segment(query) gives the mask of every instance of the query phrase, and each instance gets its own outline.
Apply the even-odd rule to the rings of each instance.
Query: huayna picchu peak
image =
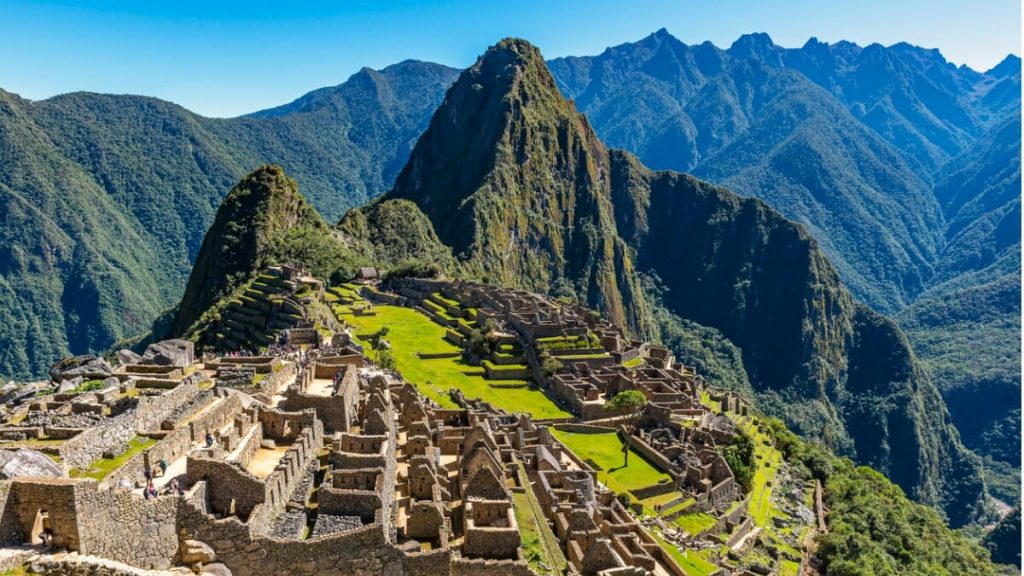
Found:
[[[723,45],[685,44],[661,25],[673,10],[666,8],[646,37],[595,54],[546,60],[537,45],[516,36],[499,40],[463,70],[413,59],[370,69],[352,42],[377,46],[381,39],[347,34],[344,54],[323,43],[321,57],[355,71],[346,82],[287,98],[259,100],[317,67],[300,60],[311,20],[299,19],[268,36],[257,75],[236,63],[248,89],[231,94],[236,105],[261,110],[231,118],[207,118],[153,97],[73,92],[38,101],[0,91],[0,374],[20,378],[0,387],[0,576],[350,575],[445,576],[1008,576],[1020,567],[1020,375],[1020,240],[1021,58],[997,54],[984,72],[949,62],[938,48],[811,40],[789,49],[771,39],[792,37],[778,24]],[[432,6],[415,25],[435,36],[446,28],[431,26]],[[278,67],[277,41],[288,41],[290,69]],[[513,32],[522,10],[506,14]]]

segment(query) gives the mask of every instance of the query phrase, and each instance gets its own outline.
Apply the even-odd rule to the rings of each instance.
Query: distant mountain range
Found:
[[[856,297],[899,321],[951,406],[951,413],[967,445],[1001,461],[1013,460],[1020,439],[1019,323],[1020,59],[1011,56],[987,73],[949,65],[938,52],[902,44],[886,47],[810,41],[800,49],[781,49],[763,34],[743,36],[726,51],[707,43],[691,47],[660,31],[640,41],[610,48],[599,56],[551,60],[554,85],[587,116],[588,129],[612,146],[631,151],[650,168],[683,170],[763,200],[806,228]],[[159,314],[177,304],[205,233],[225,192],[254,166],[267,162],[284,165],[328,222],[389,189],[459,70],[410,60],[380,71],[364,69],[339,86],[317,90],[285,106],[233,119],[207,119],[155,98],[74,93],[34,103],[0,90],[0,308],[0,374],[22,378],[41,374],[61,354],[105,349],[117,340],[142,334]],[[635,308],[633,293],[664,288],[675,272],[651,265],[660,277],[623,281],[613,274],[628,258],[634,266],[654,253],[638,249],[646,221],[614,223],[623,233],[617,241],[586,232],[555,248],[560,257],[594,257],[579,268],[601,272],[581,285],[548,287],[618,299],[603,307],[636,329],[655,329],[651,310]],[[487,269],[488,258],[476,258],[480,274],[522,274],[534,285],[549,278],[539,257],[523,255],[515,268]],[[467,228],[435,223],[438,235],[459,257],[474,254]],[[465,214],[468,207],[442,206],[439,195],[417,202],[428,216]],[[553,230],[511,227],[509,241]],[[756,370],[748,370],[753,380],[777,381]],[[647,201],[669,201],[653,188]],[[752,342],[732,341],[748,355]],[[257,89],[269,76],[240,89]],[[575,159],[560,169],[582,168]]]

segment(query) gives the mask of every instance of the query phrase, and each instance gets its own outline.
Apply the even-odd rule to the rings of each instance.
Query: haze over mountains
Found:
[[[708,242],[721,251],[742,231],[708,227],[700,237],[677,236],[670,217],[691,218],[689,230],[722,211],[756,229],[773,229],[757,204],[714,200],[719,194],[684,177],[653,175],[625,154],[604,151],[597,138],[634,153],[652,169],[686,170],[745,195],[757,196],[808,230],[855,297],[899,319],[952,408],[951,414],[968,446],[1008,462],[1020,437],[1019,322],[1020,60],[1012,56],[985,74],[953,66],[935,52],[901,44],[889,47],[809,42],[801,49],[781,49],[763,35],[744,36],[726,51],[707,44],[687,46],[661,30],[639,42],[612,48],[598,56],[550,61],[554,85],[588,117],[583,121],[562,110],[563,129],[535,146],[508,152],[547,170],[553,159],[564,177],[585,189],[612,187],[614,215],[600,194],[543,204],[527,195],[515,226],[486,194],[461,205],[468,180],[494,160],[477,149],[422,151],[419,166],[458,154],[466,172],[442,174],[447,186],[417,178],[415,161],[398,180],[393,197],[413,199],[431,220],[439,238],[477,274],[543,288],[563,276],[577,295],[638,330],[655,330],[641,278],[619,272],[631,266],[655,273],[669,313],[714,327],[743,351],[745,372],[758,392],[776,392],[784,402],[809,402],[803,423],[833,426],[839,445],[875,435],[864,448],[877,466],[899,477],[899,447],[884,456],[876,450],[905,425],[935,418],[935,406],[912,358],[898,360],[905,370],[895,391],[862,390],[884,404],[924,398],[907,413],[880,415],[869,432],[844,430],[859,410],[840,385],[827,394],[790,385],[819,383],[826,389],[842,379],[819,374],[804,350],[787,350],[792,362],[770,375],[772,334],[742,329],[744,305],[758,310],[770,296],[749,288],[764,262],[791,252],[770,246],[736,257],[737,274],[719,276],[734,299],[716,311],[687,308],[717,292],[681,281],[701,269],[701,262],[659,262],[661,246]],[[224,193],[252,167],[268,161],[284,165],[328,222],[389,189],[459,71],[410,60],[378,72],[365,69],[340,86],[315,91],[285,106],[232,120],[207,119],[153,98],[76,93],[33,103],[0,91],[0,215],[0,299],[0,373],[21,378],[42,373],[58,355],[101,349],[145,331],[155,317],[177,303],[200,244]],[[919,448],[921,456],[899,481],[905,487],[922,485],[922,499],[937,500],[941,491],[929,478],[940,465],[964,461],[941,422],[931,421]],[[853,303],[844,292],[833,296],[843,319],[836,335],[872,332],[899,343],[891,324]],[[858,349],[842,337],[819,338],[812,311],[792,302],[778,326],[808,319],[811,335],[793,323],[796,341],[834,351],[840,359]],[[515,263],[498,266],[493,258],[523,239],[552,242],[539,255],[513,254]],[[838,283],[830,266],[814,264],[800,284],[830,294]],[[569,208],[584,230],[566,237],[539,209],[557,216]],[[707,195],[703,208],[674,206],[677,187]],[[799,232],[786,232],[804,254],[819,254]],[[473,226],[482,222],[508,236],[474,236]],[[538,142],[526,111],[520,141]],[[476,143],[499,134],[464,134]],[[604,169],[591,174],[593,157]]]

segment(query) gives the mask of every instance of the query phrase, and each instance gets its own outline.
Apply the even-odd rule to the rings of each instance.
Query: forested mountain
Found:
[[[662,30],[638,42],[613,47],[596,56],[555,59],[549,64],[561,90],[585,112],[599,135],[611,145],[634,151],[648,166],[689,171],[745,195],[760,197],[812,233],[854,295],[878,310],[896,316],[953,410],[953,417],[970,446],[1001,461],[1019,453],[1020,343],[1020,59],[1012,55],[984,74],[948,63],[938,52],[904,44],[861,47],[848,42],[829,44],[812,39],[799,49],[780,48],[765,34],[746,35],[724,51],[708,43],[689,47]]]
[[[743,368],[756,395],[783,400],[781,405],[768,403],[803,433],[820,438],[883,471],[918,500],[940,505],[955,524],[963,524],[979,511],[983,489],[978,460],[962,447],[941,399],[894,322],[855,302],[812,237],[766,204],[675,172],[651,172],[629,153],[605,148],[583,115],[560,94],[537,49],[522,40],[506,40],[491,49],[452,86],[384,202],[410,200],[428,217],[440,240],[451,248],[463,275],[533,290],[557,287],[642,335],[652,330],[649,304],[718,331],[741,350]],[[663,287],[657,302],[649,302],[641,286],[644,276],[656,277]]]
[[[317,207],[333,221],[347,209],[363,203],[388,188],[457,70],[438,65],[408,61],[378,71],[364,69],[339,86],[319,90],[284,107],[237,119],[206,119],[173,104],[152,98],[75,93],[33,103],[0,90],[0,249],[0,376],[26,378],[41,374],[62,354],[104,350],[119,339],[140,335],[160,313],[177,303],[204,235],[226,190],[253,167],[270,161],[289,166]]]

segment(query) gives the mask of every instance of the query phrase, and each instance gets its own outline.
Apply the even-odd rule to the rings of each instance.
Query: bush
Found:
[[[442,275],[441,267],[437,264],[432,262],[424,262],[412,260],[403,260],[385,274],[385,279],[412,278],[436,278]]]

